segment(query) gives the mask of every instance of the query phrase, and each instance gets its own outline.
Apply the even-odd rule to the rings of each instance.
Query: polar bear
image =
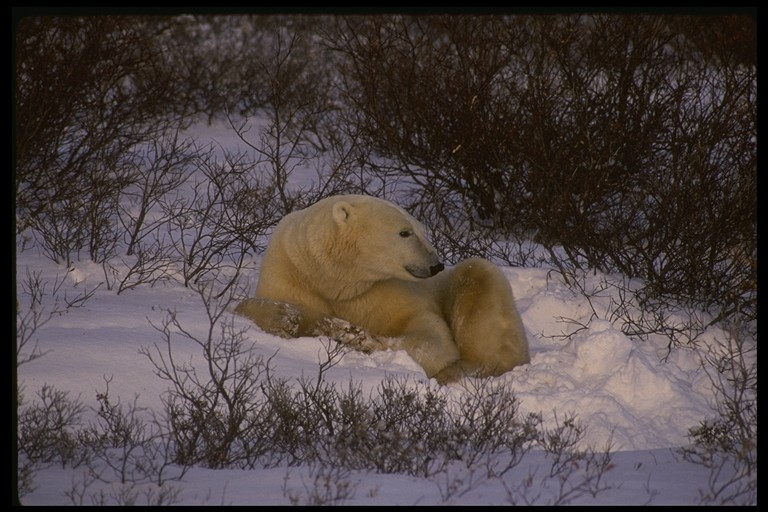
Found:
[[[341,195],[326,198],[302,210],[288,214],[278,223],[265,252],[255,296],[240,303],[235,312],[252,320],[265,331],[285,337],[322,335],[338,318],[346,321],[357,348],[378,349],[404,349],[424,370],[427,375],[442,384],[454,381],[465,375],[491,376],[501,374],[529,361],[528,342],[508,281],[499,268],[484,259],[469,259],[445,271],[435,250],[427,240],[423,226],[403,209],[385,200],[363,195]],[[361,337],[369,339],[360,345]]]

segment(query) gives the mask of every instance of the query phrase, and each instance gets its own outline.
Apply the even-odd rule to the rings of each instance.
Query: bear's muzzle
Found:
[[[438,262],[437,264],[426,267],[411,265],[406,266],[405,269],[413,276],[420,279],[425,279],[434,276],[445,268],[442,263]]]

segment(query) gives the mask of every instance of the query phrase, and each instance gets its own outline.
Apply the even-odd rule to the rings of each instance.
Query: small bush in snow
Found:
[[[713,346],[706,357],[708,364],[703,364],[718,395],[716,408],[717,416],[703,421],[688,432],[694,444],[681,450],[684,457],[711,469],[708,488],[701,490],[701,504],[755,504],[757,500],[757,359],[754,346],[744,343],[744,332],[734,325],[726,334],[726,338]]]

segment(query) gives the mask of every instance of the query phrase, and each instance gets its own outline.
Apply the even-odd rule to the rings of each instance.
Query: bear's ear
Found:
[[[352,210],[352,206],[348,203],[344,201],[340,201],[333,205],[332,213],[334,221],[339,225],[346,224],[348,220],[351,215]]]

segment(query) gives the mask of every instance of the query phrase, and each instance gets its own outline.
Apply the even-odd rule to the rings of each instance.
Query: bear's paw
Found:
[[[262,328],[265,332],[285,338],[298,338],[302,316],[301,312],[297,306],[288,303],[261,298],[251,298],[243,301],[236,307],[235,312],[240,315],[250,319]]]
[[[333,317],[323,317],[314,324],[313,336],[326,336],[343,345],[348,346],[354,349],[368,354],[375,351],[387,350],[393,345],[388,338],[372,335],[362,328],[342,319]]]

